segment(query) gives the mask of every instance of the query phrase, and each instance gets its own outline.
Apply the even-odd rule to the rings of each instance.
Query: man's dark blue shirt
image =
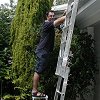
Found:
[[[37,54],[39,51],[46,50],[48,52],[52,52],[53,50],[54,45],[55,33],[53,22],[54,21],[45,21],[43,24],[41,32],[41,36],[39,44],[37,45],[36,52]]]

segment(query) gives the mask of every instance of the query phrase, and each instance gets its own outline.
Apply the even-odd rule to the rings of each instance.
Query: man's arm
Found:
[[[54,21],[54,23],[53,23],[55,27],[60,25],[61,24],[65,21],[66,16],[63,16],[59,18]]]

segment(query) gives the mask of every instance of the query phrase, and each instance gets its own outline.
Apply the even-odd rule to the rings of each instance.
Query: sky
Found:
[[[10,3],[10,0],[0,0],[0,5],[6,3]],[[14,0],[15,4],[18,0]]]

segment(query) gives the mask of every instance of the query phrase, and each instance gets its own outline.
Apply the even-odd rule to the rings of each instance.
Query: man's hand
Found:
[[[63,16],[59,18],[54,21],[54,23],[53,23],[55,27],[60,25],[61,24],[65,21],[66,16]]]
[[[66,10],[64,10],[63,16],[65,16],[67,12],[67,8]]]

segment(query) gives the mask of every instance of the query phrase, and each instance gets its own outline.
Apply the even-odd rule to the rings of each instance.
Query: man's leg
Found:
[[[41,53],[39,54],[37,54],[37,62],[34,75],[33,78],[33,87],[32,91],[34,95],[35,92],[35,96],[36,95],[40,96],[38,95],[45,96],[45,94],[39,92],[38,90],[38,86],[40,79],[40,74],[44,73],[42,72],[45,71],[47,64],[46,66],[48,53],[42,53],[44,54]],[[36,93],[37,91],[37,95]]]
[[[38,85],[40,77],[40,75],[36,72],[35,71],[33,78],[33,92],[37,92],[38,90]]]
[[[38,92],[38,84],[40,79],[40,75],[36,72],[35,71],[33,78],[33,86],[32,95],[34,96],[41,97],[39,96],[44,97],[46,96],[44,93]]]

